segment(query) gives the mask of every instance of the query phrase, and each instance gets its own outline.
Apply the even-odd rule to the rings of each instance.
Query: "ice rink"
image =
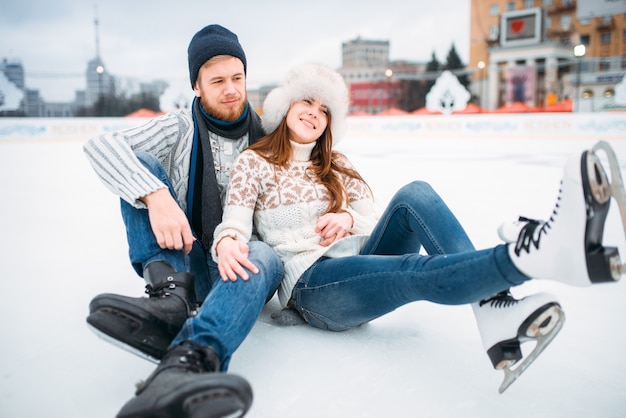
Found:
[[[470,306],[441,306],[425,302],[410,304],[363,327],[342,333],[325,332],[305,326],[283,329],[272,324],[270,314],[279,308],[275,299],[268,304],[252,332],[232,360],[230,371],[245,376],[253,386],[255,398],[248,418],[415,417],[599,417],[623,417],[626,412],[626,279],[618,283],[575,289],[556,282],[534,281],[512,290],[517,297],[543,290],[555,294],[568,317],[560,334],[525,374],[503,394],[497,394],[503,373],[493,370],[483,349]],[[96,178],[83,155],[81,140],[62,139],[51,141],[0,141],[0,184],[2,207],[0,230],[2,301],[0,305],[0,418],[111,418],[133,394],[135,383],[147,377],[155,365],[112,346],[96,337],[85,324],[89,301],[98,293],[111,292],[140,296],[144,285],[130,268],[118,200]],[[496,245],[498,224],[521,215],[546,219],[556,203],[562,167],[567,157],[593,145],[595,139],[502,138],[498,139],[444,138],[433,139],[391,135],[374,138],[349,135],[338,146],[362,172],[383,206],[397,188],[413,179],[428,181],[445,199],[479,249]],[[605,233],[607,241],[619,246],[626,259],[623,230],[614,204]],[[626,138],[609,141],[619,156],[622,173],[626,171]]]

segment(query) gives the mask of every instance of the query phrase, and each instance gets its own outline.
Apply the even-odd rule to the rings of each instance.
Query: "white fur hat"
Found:
[[[308,98],[319,100],[327,107],[331,115],[332,122],[332,134],[335,143],[344,134],[346,127],[346,120],[349,104],[349,94],[345,83],[341,75],[332,69],[316,64],[307,64],[297,67],[289,72],[283,85],[272,90],[267,96],[263,104],[262,123],[265,133],[271,133],[277,128],[293,103],[300,100]]]

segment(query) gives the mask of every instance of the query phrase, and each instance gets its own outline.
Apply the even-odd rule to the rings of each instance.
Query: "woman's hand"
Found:
[[[329,213],[325,214],[319,218],[314,231],[319,234],[321,237],[320,245],[324,246],[328,246],[338,240],[350,235],[350,231],[353,225],[353,217],[347,212],[343,212],[339,213]]]
[[[236,281],[238,276],[245,281],[249,280],[249,276],[245,268],[256,274],[259,272],[257,267],[248,259],[249,248],[246,242],[237,240],[229,236],[225,236],[220,240],[216,246],[216,253],[218,257],[218,270],[223,281]]]

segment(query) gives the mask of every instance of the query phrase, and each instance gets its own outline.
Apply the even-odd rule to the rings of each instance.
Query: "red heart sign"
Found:
[[[524,26],[524,21],[520,19],[521,20],[515,20],[511,21],[511,28],[514,33],[519,33],[523,30]]]

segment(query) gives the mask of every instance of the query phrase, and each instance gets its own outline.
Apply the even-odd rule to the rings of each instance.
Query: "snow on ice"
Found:
[[[273,325],[269,315],[279,307],[273,299],[231,362],[231,372],[245,376],[253,386],[255,397],[249,418],[406,417],[620,417],[626,409],[624,378],[626,371],[626,282],[577,289],[555,282],[535,281],[513,289],[515,297],[545,290],[558,296],[567,317],[563,330],[527,372],[503,394],[497,394],[503,373],[493,370],[483,347],[469,306],[442,306],[426,302],[413,303],[369,324],[344,333],[325,332],[305,326],[284,329]],[[0,270],[2,279],[0,366],[0,417],[111,418],[134,393],[134,385],[152,371],[155,365],[101,341],[84,324],[91,298],[102,291],[142,296],[144,282],[135,276],[127,259],[127,249],[116,197],[110,194],[94,175],[82,153],[82,142],[74,140],[0,142],[0,164],[2,201]],[[419,139],[390,135],[374,139],[351,136],[339,145],[370,182],[382,207],[398,187],[416,178],[430,182],[458,216],[478,249],[497,244],[497,225],[520,215],[546,219],[555,205],[562,166],[568,156],[591,146],[596,140],[532,138],[470,139]],[[613,207],[605,235],[626,256],[620,218]],[[623,171],[626,164],[626,141],[612,140]]]

